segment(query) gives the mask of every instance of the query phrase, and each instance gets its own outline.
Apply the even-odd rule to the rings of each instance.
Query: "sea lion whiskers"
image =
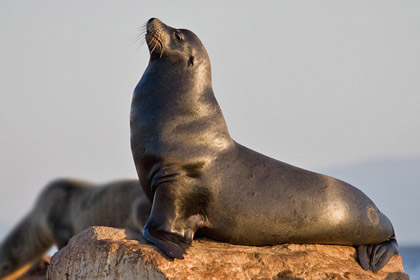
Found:
[[[153,53],[155,49],[158,44],[154,41],[153,40],[154,46],[151,51],[151,53]]]
[[[154,44],[153,45],[153,49],[149,52],[152,54],[156,48],[158,46],[159,46],[160,52],[160,56],[161,58],[163,53],[164,47],[163,41],[162,39],[164,35],[164,31],[158,26],[153,25],[148,28],[146,26],[147,32],[145,38],[146,38],[146,42],[150,45]]]
[[[138,28],[139,33],[137,34],[135,38],[131,44],[137,44],[135,43],[140,42],[140,44],[137,50],[141,47],[142,47],[145,42],[146,42],[145,35],[147,32],[146,23],[143,24],[143,25]]]
[[[163,52],[163,44],[161,45],[160,58],[162,58]]]
[[[147,22],[144,23],[136,29],[140,30],[138,31],[147,31]]]
[[[161,29],[160,28],[158,32],[154,37],[156,40],[160,48],[160,56],[161,58],[163,53],[164,47],[164,46],[163,42],[161,38],[162,38],[162,33],[163,33]]]
[[[131,45],[137,44],[137,42],[140,42],[139,46],[136,48],[136,52],[137,51],[143,46],[146,41],[145,35],[147,31],[146,26],[147,23],[144,23],[138,27],[137,28],[138,32],[139,32],[136,36],[132,41],[130,44]]]
[[[153,44],[153,47],[150,52],[152,54],[156,48],[157,47],[159,46],[160,50],[160,57],[162,56],[163,50],[163,43],[160,38],[159,38],[153,34],[151,38],[150,39],[150,43],[149,43],[150,45]]]

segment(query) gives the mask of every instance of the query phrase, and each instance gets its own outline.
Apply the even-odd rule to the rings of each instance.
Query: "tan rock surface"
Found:
[[[192,247],[188,250],[184,260],[170,260],[160,253],[158,249],[143,239],[141,234],[125,229],[118,229],[103,227],[92,227],[72,238],[68,245],[53,256],[47,272],[47,279],[220,279],[289,279],[293,280],[308,279],[409,279],[408,275],[403,272],[401,256],[394,256],[379,274],[363,270],[355,259],[355,248],[346,246],[312,245],[300,245],[288,244],[269,247],[261,247],[241,246],[205,240],[194,241]]]

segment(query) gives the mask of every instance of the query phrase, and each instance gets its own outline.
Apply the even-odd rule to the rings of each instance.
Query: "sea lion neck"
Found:
[[[205,117],[210,113],[217,114],[224,120],[222,113],[216,100],[213,92],[210,71],[210,65],[202,63],[198,65],[193,69],[187,69],[179,64],[174,65],[170,63],[163,56],[161,59],[149,61],[148,66],[145,71],[134,92],[133,101],[139,103],[139,107],[143,108],[147,107],[154,108],[153,113],[155,115],[161,112],[174,116],[178,114],[197,119]]]
[[[189,94],[200,95],[207,91],[212,89],[211,72],[209,63],[201,63],[200,65],[196,65],[193,69],[189,69],[181,64],[172,64],[170,60],[163,56],[162,58],[154,60],[150,60],[147,68],[140,81],[140,84],[154,82],[158,84],[154,86],[153,91],[162,94],[169,92],[184,96]]]

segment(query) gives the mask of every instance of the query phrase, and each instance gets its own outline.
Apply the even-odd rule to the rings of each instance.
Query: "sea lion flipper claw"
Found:
[[[183,255],[190,246],[190,243],[186,243],[184,238],[183,238],[177,234],[163,231],[156,231],[145,228],[143,234],[146,239],[154,244],[165,254],[171,258],[184,259]]]

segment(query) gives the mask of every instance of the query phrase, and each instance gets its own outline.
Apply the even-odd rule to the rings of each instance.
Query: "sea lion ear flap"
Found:
[[[190,67],[194,66],[194,56],[191,56],[188,61],[187,66]]]

